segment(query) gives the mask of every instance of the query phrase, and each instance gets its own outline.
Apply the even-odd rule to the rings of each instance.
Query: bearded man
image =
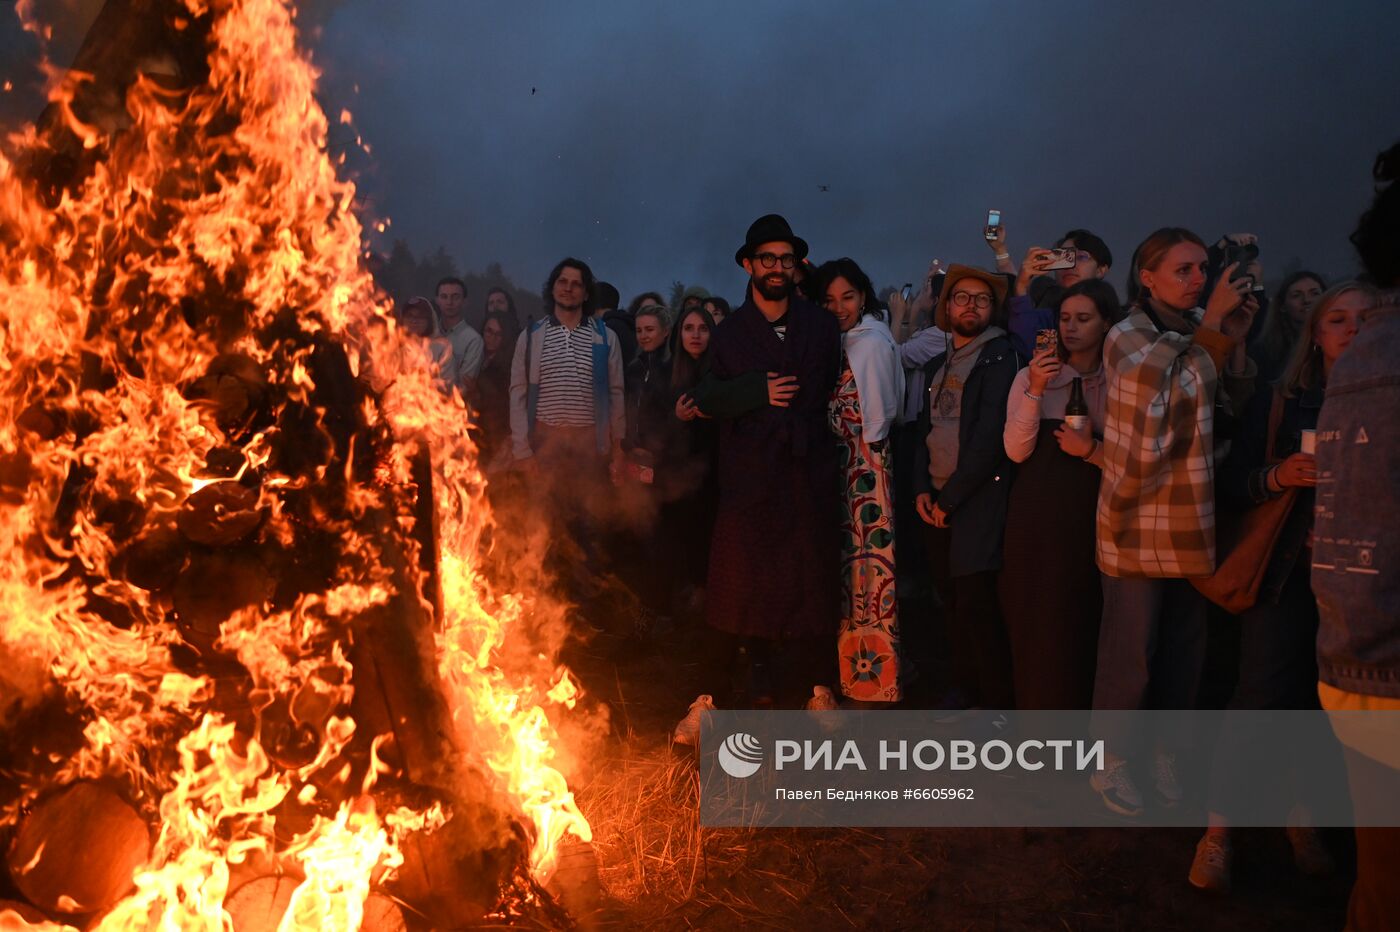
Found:
[[[719,498],[707,587],[707,621],[715,628],[740,637],[743,648],[735,662],[749,667],[747,699],[758,707],[774,700],[791,707],[820,685],[819,695],[830,698],[826,687],[835,681],[839,606],[838,467],[835,446],[827,424],[827,406],[841,369],[840,333],[834,317],[798,296],[793,275],[809,249],[780,215],[767,215],[754,222],[734,258],[750,277],[749,298],[714,333],[710,342],[711,374],[722,381],[757,372],[768,373],[771,385],[785,381],[797,389],[791,397],[719,422]]]
[[[943,704],[950,707],[1014,708],[1009,642],[999,608],[997,583],[1012,466],[1003,445],[1008,393],[1021,363],[1001,325],[1009,282],[1005,276],[955,264],[947,272],[936,308],[936,326],[950,333],[947,349],[925,365],[925,393],[919,425],[926,442],[920,447],[915,478],[918,512],[925,525],[933,578],[943,606],[943,622],[946,627],[952,687]]]

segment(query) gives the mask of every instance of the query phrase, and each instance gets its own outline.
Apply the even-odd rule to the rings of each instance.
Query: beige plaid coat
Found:
[[[1097,561],[1102,572],[1115,577],[1179,578],[1210,575],[1215,570],[1215,475],[1217,451],[1214,434],[1215,403],[1232,341],[1217,331],[1199,329],[1189,335],[1160,328],[1143,308],[1135,307],[1107,335],[1104,351],[1108,383],[1107,415],[1104,436],[1104,464],[1097,511]]]

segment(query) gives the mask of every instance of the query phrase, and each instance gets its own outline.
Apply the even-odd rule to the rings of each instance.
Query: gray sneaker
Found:
[[[1107,808],[1117,814],[1131,817],[1141,815],[1143,811],[1143,797],[1131,775],[1125,760],[1110,761],[1107,769],[1091,776],[1091,787],[1101,795]]]
[[[1198,843],[1188,876],[1189,882],[1198,889],[1215,893],[1228,893],[1231,887],[1232,848],[1228,837],[1207,832]]]
[[[706,712],[715,711],[715,707],[712,696],[708,694],[702,694],[691,704],[687,713],[673,730],[672,739],[674,743],[689,746],[698,746],[702,717]]]

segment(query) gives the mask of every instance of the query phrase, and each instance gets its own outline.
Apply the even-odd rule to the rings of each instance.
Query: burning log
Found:
[[[25,752],[14,800],[53,786],[19,826],[6,861],[19,889],[41,909],[106,913],[121,924],[218,925],[225,904],[240,928],[304,924],[289,861],[334,894],[328,908],[348,917],[404,849],[396,889],[440,925],[468,925],[551,864],[564,831],[589,832],[555,764],[545,704],[555,663],[507,630],[522,617],[483,583],[476,548],[486,517],[465,413],[385,330],[406,365],[382,398],[357,382],[343,347],[386,311],[364,267],[353,186],[339,179],[326,154],[326,120],[314,98],[314,73],[297,50],[291,12],[282,0],[108,0],[77,61],[89,76],[66,83],[41,121],[36,144],[0,174],[0,324],[6,331],[0,395],[0,534],[15,559],[0,583],[25,603],[0,636],[27,663],[24,711],[63,714],[73,754],[55,754],[59,736],[38,729],[11,743]],[[191,885],[220,868],[248,864],[253,851],[267,857],[222,904]],[[100,773],[161,813],[154,846],[143,819],[105,784],[72,780]],[[403,928],[403,913],[371,895],[363,927]]]
[[[146,823],[116,792],[94,782],[80,781],[42,798],[20,824],[5,860],[14,884],[31,903],[50,913],[87,913],[112,906],[131,888],[135,871],[146,861],[151,846]]]
[[[141,589],[153,592],[163,592],[171,588],[179,577],[187,558],[188,547],[181,535],[172,528],[156,527],[144,533],[133,542],[122,555],[117,568],[129,582]]]
[[[41,925],[49,921],[49,917],[29,904],[7,899],[0,899],[0,932],[8,932],[12,929],[21,930],[25,929],[27,925]],[[16,918],[25,925],[14,924]]]
[[[220,632],[220,626],[237,610],[259,605],[271,596],[275,588],[275,578],[256,554],[245,551],[217,551],[191,555],[189,563],[175,582],[173,597],[176,619],[182,633],[193,646],[206,651],[212,650]]]
[[[265,513],[259,507],[259,496],[257,491],[230,480],[212,483],[189,496],[177,516],[177,526],[182,534],[191,541],[213,547],[229,546],[247,538],[261,523]]]
[[[277,932],[301,880],[288,875],[264,875],[243,884],[231,892],[223,904],[230,917],[233,932]],[[365,900],[363,917],[360,928],[363,932],[406,932],[408,927],[402,909],[392,900],[381,894],[373,893]]]

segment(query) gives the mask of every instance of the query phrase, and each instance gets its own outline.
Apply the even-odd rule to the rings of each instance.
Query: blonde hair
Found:
[[[1305,391],[1324,387],[1323,358],[1315,340],[1317,325],[1323,316],[1340,297],[1351,292],[1361,292],[1373,301],[1377,295],[1376,288],[1353,279],[1335,285],[1323,292],[1313,304],[1306,322],[1295,342],[1278,384],[1281,394],[1287,398],[1295,397]]]
[[[663,332],[670,330],[670,315],[668,310],[665,306],[657,304],[647,304],[637,310],[634,316],[634,321],[644,316],[656,317]]]

